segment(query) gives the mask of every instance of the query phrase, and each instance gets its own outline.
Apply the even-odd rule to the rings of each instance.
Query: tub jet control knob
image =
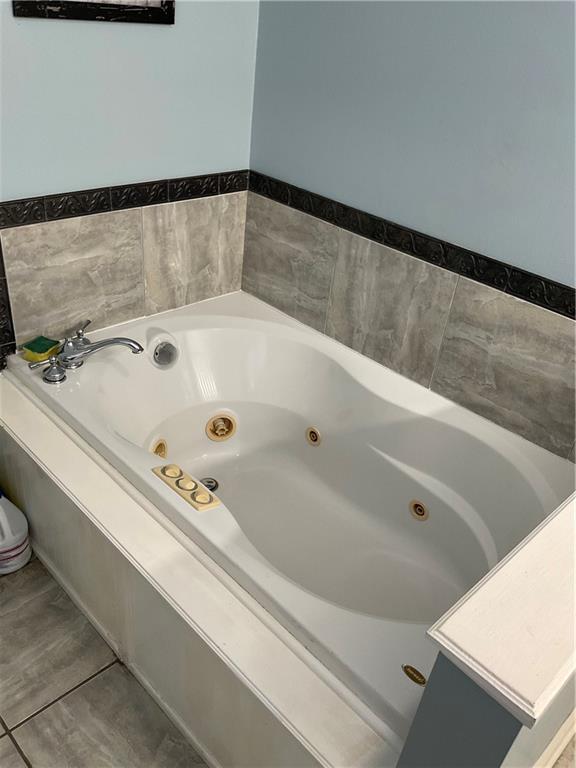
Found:
[[[192,494],[193,500],[198,504],[204,505],[205,504],[209,504],[213,499],[212,495],[206,491],[200,490]]]
[[[184,477],[185,478],[178,479],[176,482],[177,487],[183,490],[188,491],[195,491],[198,486],[196,482],[193,479]]]
[[[171,464],[163,466],[161,471],[163,475],[167,477],[172,479],[181,478],[183,474],[183,470],[175,464]]]

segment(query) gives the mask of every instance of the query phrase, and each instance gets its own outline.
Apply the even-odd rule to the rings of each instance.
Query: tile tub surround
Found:
[[[96,328],[140,316],[144,313],[144,295],[142,275],[142,240],[141,217],[138,209],[80,217],[5,230],[0,233],[3,250],[17,343],[39,334],[59,338],[70,325],[84,317],[91,317]]]
[[[149,315],[241,289],[241,280],[246,210],[246,194],[228,194],[201,199],[142,208],[145,291],[145,313]]]
[[[498,423],[561,456],[570,457],[574,443],[575,383],[574,322],[565,318],[471,281],[461,278],[457,286],[431,389],[497,423]]]
[[[338,252],[326,323],[326,333],[346,345],[427,387],[430,385],[458,276],[343,230],[339,236]]]
[[[242,288],[252,294],[319,331],[324,331],[330,290],[338,247],[339,230],[332,225],[257,195],[249,194],[247,213]]]
[[[0,370],[17,341],[40,332],[57,334],[88,315],[100,326],[238,289],[239,269],[243,254],[242,288],[316,328],[428,387],[448,314],[447,295],[459,281],[489,286],[493,293],[523,297],[529,307],[544,306],[560,317],[574,317],[574,293],[572,289],[250,170],[148,182],[0,203],[0,236],[7,265],[7,281],[0,257]],[[515,336],[508,337],[520,372],[508,382],[517,384],[520,375],[529,377],[526,388],[515,386],[513,404],[507,403],[504,378],[495,375],[486,405],[487,391],[458,401],[564,456],[572,425],[559,424],[570,410],[566,403],[570,375],[557,354],[558,344],[543,344],[544,331],[539,330],[543,369],[559,370],[557,390],[548,376],[557,404],[541,402],[537,414],[528,419],[523,398],[542,378],[527,361],[532,353],[529,344],[515,348]],[[80,259],[99,252],[98,219],[113,223],[103,235],[112,246],[126,241],[115,224],[120,211],[126,216],[140,214],[140,286],[119,290],[129,279],[138,259],[129,257],[123,265],[106,253],[101,266],[84,275]],[[72,274],[83,298],[72,310],[63,303],[57,280],[46,287],[46,276]],[[62,253],[47,227],[61,226],[66,234],[74,231],[73,221],[79,222],[76,235]],[[526,311],[527,323],[552,329],[555,322],[545,320],[550,312]],[[434,386],[449,392],[448,372],[438,367]],[[230,202],[233,196],[245,197],[249,187],[245,239],[242,247],[244,204]],[[573,325],[560,322],[560,339],[569,340]],[[31,259],[25,238],[36,244],[36,259]],[[42,248],[47,244],[53,263],[47,265]],[[448,346],[440,358],[443,367],[450,358]],[[210,228],[225,223],[218,237]],[[32,233],[37,229],[43,232],[46,242]],[[13,323],[7,288],[14,306]],[[494,346],[487,357],[497,354]]]
[[[249,190],[260,195],[364,237],[476,281],[574,319],[576,315],[574,289],[491,258],[358,209],[252,170],[249,174]]]
[[[246,193],[239,192],[158,205],[75,217],[0,230],[16,342],[20,343],[40,333],[58,338],[74,323],[90,316],[94,329],[230,291],[239,289],[242,260]],[[8,303],[0,294],[0,313],[9,311]],[[6,340],[9,345],[12,326],[4,322]],[[181,194],[190,196],[192,192],[188,189]],[[0,292],[4,284],[0,277]]]
[[[46,222],[164,203],[242,192],[248,189],[249,170],[234,170],[222,172],[85,190],[10,201],[0,201],[0,230],[8,229]],[[2,251],[0,246],[0,370],[4,369],[6,356],[14,351],[15,340],[9,299],[5,276]]]
[[[391,368],[561,456],[569,458],[574,444],[574,322],[570,319],[387,247],[260,195],[249,192],[242,287],[268,303]]]

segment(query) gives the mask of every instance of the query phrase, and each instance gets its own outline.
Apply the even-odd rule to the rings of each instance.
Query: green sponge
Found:
[[[60,344],[59,341],[50,339],[43,336],[39,336],[19,346],[22,352],[22,357],[29,362],[40,362],[47,359],[56,352]]]

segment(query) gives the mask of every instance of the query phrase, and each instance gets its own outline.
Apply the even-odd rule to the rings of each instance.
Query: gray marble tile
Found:
[[[510,430],[564,457],[574,442],[574,341],[575,323],[571,320],[461,277],[455,295],[432,385],[434,390]]]
[[[326,327],[326,333],[356,350],[425,386],[429,386],[439,350],[457,280],[457,275],[351,233],[342,231],[339,246]]]
[[[198,199],[143,208],[144,266],[146,289],[146,310],[148,314],[185,305],[240,289],[241,279],[247,192]]]
[[[552,768],[573,768],[576,764],[576,755],[575,753],[576,739],[573,737],[568,744]]]
[[[159,768],[180,768],[203,764],[202,760],[142,687],[122,665],[117,663],[57,702],[16,730],[14,736],[33,765],[45,768]]]
[[[66,219],[5,230],[0,233],[11,300],[17,341],[21,342],[40,333],[58,337],[67,328],[82,318],[90,317],[95,328],[130,319],[144,314],[142,269],[142,252],[141,215],[139,209]]]
[[[315,329],[324,331],[330,290],[338,244],[339,229],[318,219],[249,192],[242,288]]]
[[[38,560],[32,560],[23,570],[0,578],[0,624],[2,631],[0,646],[0,714],[10,728],[90,676],[114,660],[114,654],[84,616],[47,572]]]
[[[0,764],[1,768],[25,768],[26,765],[18,752],[14,746],[10,738],[7,735],[0,738]]]

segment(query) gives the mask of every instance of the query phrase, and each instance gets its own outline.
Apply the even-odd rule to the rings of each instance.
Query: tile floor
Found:
[[[574,768],[576,765],[576,738],[573,738],[555,764],[554,768]]]
[[[124,666],[38,560],[34,559],[22,571],[0,578],[0,768],[165,768],[205,767],[202,759]]]

